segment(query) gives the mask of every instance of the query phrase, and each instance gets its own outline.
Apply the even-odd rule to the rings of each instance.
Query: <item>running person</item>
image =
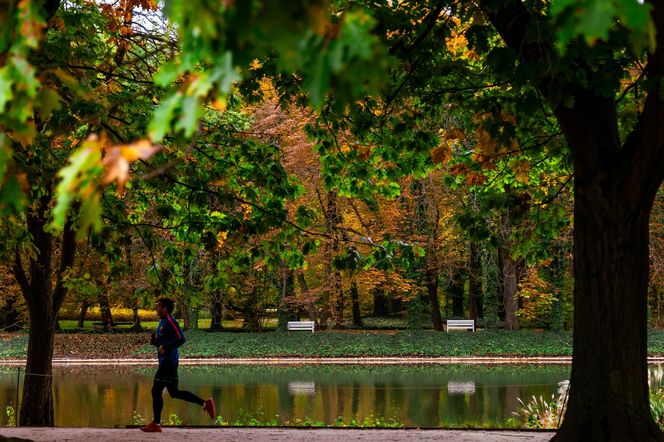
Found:
[[[161,319],[156,331],[150,338],[150,343],[158,348],[158,355],[159,366],[155,375],[152,389],[153,411],[154,418],[152,422],[140,429],[146,432],[161,432],[161,414],[163,407],[163,391],[165,387],[172,398],[179,399],[201,405],[204,411],[208,413],[211,419],[215,419],[215,405],[212,398],[205,400],[190,392],[178,389],[178,375],[179,353],[178,349],[185,341],[185,336],[176,320],[171,315],[174,305],[173,299],[162,297],[156,301],[156,311]]]

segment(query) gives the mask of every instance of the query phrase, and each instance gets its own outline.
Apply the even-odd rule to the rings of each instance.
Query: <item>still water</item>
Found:
[[[569,378],[569,365],[551,366],[535,365],[515,366],[438,365],[433,366],[222,366],[180,367],[180,388],[190,390],[204,398],[213,396],[217,404],[217,413],[228,423],[249,422],[252,418],[262,422],[275,421],[279,424],[293,424],[307,420],[332,424],[340,418],[345,421],[381,418],[408,426],[426,427],[505,426],[506,421],[519,406],[519,398],[526,402],[534,395],[549,398],[558,391],[558,383]],[[131,424],[132,410],[149,420],[152,416],[150,391],[155,367],[54,367],[54,392],[56,425],[63,427],[111,427]],[[211,421],[202,414],[198,406],[172,399],[165,393],[163,418],[167,419],[172,412],[187,425],[210,425]],[[0,411],[16,401],[17,368],[0,367]],[[4,425],[7,418],[4,412],[0,415],[0,423]]]

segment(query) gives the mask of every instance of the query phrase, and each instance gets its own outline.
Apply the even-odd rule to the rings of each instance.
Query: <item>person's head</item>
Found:
[[[160,297],[156,302],[156,310],[157,314],[161,317],[172,312],[174,308],[174,302],[171,298],[165,297]]]

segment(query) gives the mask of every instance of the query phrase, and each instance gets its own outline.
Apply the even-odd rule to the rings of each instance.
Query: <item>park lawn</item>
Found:
[[[256,357],[302,356],[306,357],[417,356],[433,357],[440,356],[551,356],[572,355],[572,332],[557,333],[528,330],[513,332],[504,331],[454,332],[449,333],[426,331],[342,332],[293,332],[289,333],[269,332],[258,333],[238,332],[211,332],[198,330],[187,332],[187,342],[181,349],[182,357],[223,357],[227,358]],[[56,337],[54,357],[85,358],[101,357],[117,359],[135,357],[153,358],[154,348],[146,344],[148,333],[98,333],[58,333]],[[5,334],[0,336],[0,358],[25,358],[27,345],[27,334]],[[649,335],[649,355],[664,355],[664,331],[652,331]]]
[[[98,331],[101,327],[94,325],[100,322],[99,320],[88,320],[84,321],[83,329],[78,328],[78,320],[61,320],[58,321],[63,332],[72,331],[80,332],[81,331]],[[222,323],[223,327],[227,329],[241,329],[244,320],[238,319],[234,320],[223,320]],[[159,322],[160,321],[152,320],[142,320],[141,323],[142,327],[146,330],[155,330]],[[198,320],[198,328],[204,330],[209,328],[211,324],[211,319],[207,319],[203,318]],[[116,326],[118,331],[128,330],[131,326],[127,322],[122,325]],[[266,320],[265,327],[270,328],[276,327],[276,320]],[[184,322],[180,319],[178,319],[181,325]]]

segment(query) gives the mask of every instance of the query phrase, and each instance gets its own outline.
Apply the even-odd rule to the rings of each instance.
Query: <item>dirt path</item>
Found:
[[[48,428],[0,428],[0,442],[5,438],[19,438],[37,441],[87,441],[91,442],[108,441],[130,442],[147,441],[251,441],[318,442],[343,442],[354,441],[373,442],[426,441],[484,442],[548,442],[553,436],[553,432],[511,431],[447,430],[357,429],[295,429],[273,428],[239,428],[197,429],[167,428],[161,433],[144,433],[136,429]]]

